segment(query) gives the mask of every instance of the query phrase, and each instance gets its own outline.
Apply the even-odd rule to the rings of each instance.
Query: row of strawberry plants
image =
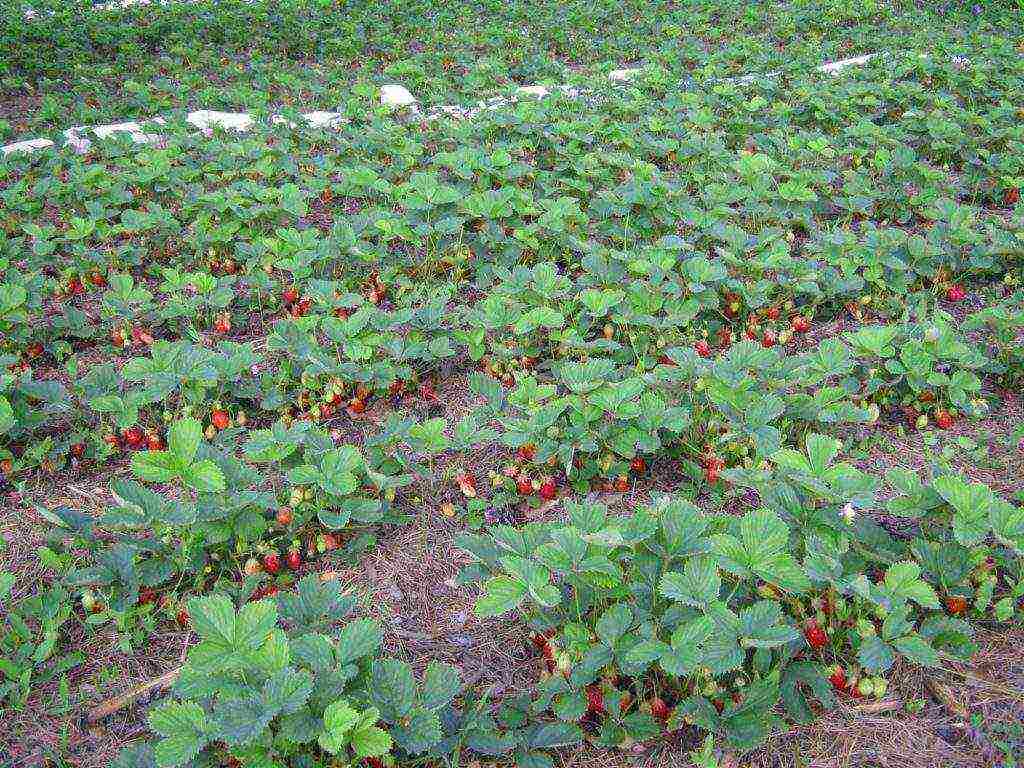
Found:
[[[101,461],[121,451],[162,450],[167,423],[184,416],[204,419],[209,438],[231,427],[248,428],[281,415],[331,423],[343,414],[357,418],[376,397],[436,402],[436,380],[464,360],[474,361],[486,376],[520,393],[509,397],[513,409],[533,409],[553,395],[552,380],[578,394],[613,386],[627,389],[604,404],[609,415],[624,402],[659,396],[663,409],[678,406],[681,386],[713,369],[716,355],[752,368],[769,360],[784,362],[771,377],[757,376],[759,397],[797,383],[811,388],[828,379],[829,388],[801,395],[805,421],[835,420],[843,400],[904,417],[911,428],[934,422],[947,429],[958,414],[977,417],[987,408],[978,374],[989,374],[1011,383],[1021,377],[1015,337],[1024,317],[1015,299],[969,315],[965,327],[975,336],[970,341],[945,312],[921,310],[902,324],[868,325],[794,356],[779,351],[809,328],[805,315],[795,314],[785,335],[777,340],[769,327],[757,333],[749,318],[737,328],[715,309],[697,314],[665,308],[639,322],[636,313],[623,306],[624,292],[616,289],[585,289],[580,306],[537,298],[536,283],[524,282],[513,299],[505,284],[458,318],[435,303],[390,313],[366,303],[346,317],[317,313],[276,322],[260,354],[251,342],[220,341],[215,349],[187,341],[154,341],[143,356],[129,358],[119,370],[108,362],[83,370],[75,356],[64,367],[68,383],[35,378],[32,368],[11,361],[0,392],[0,432],[7,439],[7,474],[36,466],[52,467],[64,460]],[[742,382],[725,379],[698,394],[720,409],[740,393],[721,394]],[[530,425],[522,441],[537,444],[552,423]],[[709,410],[711,403],[697,406],[690,397],[684,422]],[[549,264],[526,274],[556,276]],[[757,357],[748,366],[733,361],[750,353]],[[626,427],[637,414],[624,412],[618,416]],[[642,447],[642,453],[657,453],[658,441]],[[984,340],[991,356],[977,350],[978,340]]]
[[[489,91],[539,80],[561,82],[584,71],[601,72],[617,61],[642,62],[661,79],[671,83],[691,74],[705,78],[781,69],[795,71],[867,51],[948,47],[957,53],[985,38],[979,34],[964,40],[963,25],[977,25],[981,13],[986,30],[1015,30],[1013,13],[1002,6],[942,9],[923,23],[919,13],[860,2],[837,5],[810,0],[785,8],[736,2],[696,2],[683,9],[664,3],[517,3],[481,6],[463,2],[444,6],[432,1],[382,4],[372,12],[356,7],[324,7],[316,3],[194,2],[149,4],[96,12],[95,3],[34,0],[5,17],[0,37],[12,54],[0,64],[0,83],[7,98],[28,89],[45,94],[40,102],[12,99],[13,107],[0,125],[0,138],[23,120],[51,128],[133,118],[196,102],[207,108],[235,109],[300,104],[332,109],[384,78],[400,80],[432,102],[480,98]]]
[[[1000,377],[1009,384],[1021,376],[1015,336],[1024,319],[1017,297],[969,315],[964,325],[974,336],[969,339],[947,313],[922,306],[903,323],[871,324],[793,355],[785,349],[811,326],[805,314],[793,314],[787,334],[778,340],[769,327],[756,330],[751,316],[729,323],[726,298],[710,288],[684,302],[653,301],[641,315],[643,281],[630,290],[588,287],[572,298],[549,286],[568,282],[551,264],[522,270],[517,283],[504,280],[461,315],[446,311],[441,301],[387,312],[367,301],[352,310],[325,302],[307,316],[277,320],[260,354],[252,342],[220,341],[215,349],[188,341],[153,340],[144,356],[129,359],[119,368],[105,362],[83,369],[75,356],[65,365],[66,386],[53,378],[35,378],[32,368],[11,359],[0,390],[0,437],[6,444],[3,469],[7,475],[38,466],[53,468],[65,460],[102,461],[119,452],[164,448],[166,425],[179,417],[203,418],[207,436],[224,439],[284,416],[334,424],[342,414],[357,418],[376,397],[435,404],[437,379],[455,365],[474,361],[486,375],[477,390],[491,399],[491,416],[513,418],[519,437],[510,444],[541,446],[541,462],[556,453],[569,470],[579,451],[592,458],[611,447],[619,460],[629,461],[635,452],[655,455],[663,445],[656,433],[665,425],[677,434],[695,425],[699,441],[723,415],[729,432],[750,436],[786,413],[787,424],[874,420],[883,412],[919,429],[931,422],[947,429],[959,415],[981,416],[987,408],[979,373]],[[565,407],[596,392],[599,411]],[[780,411],[767,396],[791,388]],[[748,409],[757,404],[765,422],[753,426]],[[560,440],[548,432],[565,430],[571,424],[572,439]],[[773,304],[757,317],[769,325]],[[637,429],[650,435],[639,444]],[[694,379],[700,390],[686,391]]]
[[[119,630],[129,629],[156,610],[187,624],[183,597],[219,589],[241,590],[250,598],[273,593],[292,582],[303,565],[327,554],[350,561],[375,543],[375,531],[383,524],[396,524],[408,519],[403,505],[395,505],[399,490],[428,473],[431,460],[443,451],[464,449],[469,440],[485,435],[471,419],[458,423],[448,437],[443,418],[417,422],[395,415],[378,433],[366,435],[362,447],[346,444],[305,422],[252,431],[244,439],[237,426],[220,432],[212,443],[205,440],[200,422],[185,418],[170,425],[166,449],[137,452],[131,460],[132,479],[115,479],[109,485],[115,503],[99,518],[62,506],[48,514],[55,527],[55,551],[85,555],[88,564],[67,574],[66,581],[80,590],[90,625],[112,622]]]
[[[969,659],[975,649],[970,619],[986,622],[1019,621],[1024,587],[1024,510],[955,475],[942,474],[925,483],[914,472],[896,471],[888,479],[902,493],[885,504],[887,512],[911,523],[902,533],[889,532],[865,513],[873,508],[876,479],[837,459],[840,442],[812,433],[803,452],[784,448],[773,454],[767,469],[729,470],[724,474],[739,485],[756,489],[763,505],[740,516],[707,513],[682,498],[664,498],[624,516],[612,516],[599,504],[567,502],[568,520],[464,535],[459,541],[476,560],[460,577],[464,584],[482,583],[484,590],[475,608],[481,617],[520,613],[535,633],[535,644],[546,664],[534,710],[569,723],[579,722],[598,744],[623,747],[692,725],[717,734],[740,750],[752,749],[781,724],[776,708],[780,700],[789,719],[802,723],[812,719],[811,698],[827,709],[840,696],[886,695],[886,677],[898,659],[933,668],[949,659]]]

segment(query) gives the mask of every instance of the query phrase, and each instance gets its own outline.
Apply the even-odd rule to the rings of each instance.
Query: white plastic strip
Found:
[[[88,134],[103,138],[119,133],[128,133],[136,143],[156,143],[163,136],[146,132],[142,124],[134,121],[100,126],[71,128],[64,132],[66,144],[80,152],[88,151],[91,145]],[[202,110],[188,113],[186,121],[205,133],[210,133],[216,128],[246,133],[255,126],[256,121],[250,114]],[[428,119],[446,118],[469,119],[483,111],[496,109],[511,103],[510,99],[498,97],[480,102],[474,107],[447,105],[434,108],[424,116]],[[418,102],[408,89],[399,84],[387,84],[380,88],[380,104],[393,109],[404,109],[419,115]],[[3,156],[19,153],[29,153],[56,146],[52,140],[42,138],[21,141],[1,147],[0,152]],[[561,92],[571,96],[578,96],[578,90],[566,85],[530,85],[517,88],[517,95],[542,98],[555,92]],[[302,115],[309,125],[318,128],[335,128],[347,120],[340,112],[315,111]],[[835,73],[850,67],[862,65],[880,54],[872,53],[820,65],[815,70],[820,72]],[[625,83],[640,75],[643,71],[638,68],[625,68],[610,71],[607,76],[612,83]],[[731,78],[731,82],[748,83],[760,79],[779,76],[779,71]],[[108,8],[150,4],[151,0],[119,0],[96,7]],[[270,118],[272,123],[296,126],[285,116],[275,115]],[[143,124],[164,124],[164,120],[158,117],[146,120]]]

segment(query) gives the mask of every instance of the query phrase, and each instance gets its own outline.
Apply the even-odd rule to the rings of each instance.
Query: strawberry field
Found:
[[[0,745],[13,766],[337,768],[624,766],[1017,766],[1024,756],[1024,166],[1024,41],[1017,2],[925,7],[871,0],[377,3],[235,0],[124,5],[38,0],[0,18],[0,494]]]

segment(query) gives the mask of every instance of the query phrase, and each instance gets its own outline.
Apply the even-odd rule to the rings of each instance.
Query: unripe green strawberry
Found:
[[[884,697],[887,691],[887,680],[882,677],[876,677],[872,680],[874,695],[879,699]]]
[[[867,423],[870,425],[876,424],[880,416],[880,410],[878,404],[872,403],[867,407],[868,415],[868,419]]]
[[[572,666],[572,661],[570,655],[565,652],[558,654],[556,664],[556,670],[563,675],[566,676],[571,672]]]

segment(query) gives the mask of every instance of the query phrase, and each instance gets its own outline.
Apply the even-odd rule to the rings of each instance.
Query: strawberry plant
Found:
[[[1024,328],[1024,310],[1018,297],[979,311],[967,317],[962,326],[966,332],[980,331],[985,333],[993,346],[992,371],[1006,384],[1018,383],[1024,373],[1024,354],[1017,342],[1022,328]]]
[[[610,518],[601,505],[569,504],[570,524],[538,524],[521,529],[497,528],[489,535],[464,536],[459,541],[479,562],[461,575],[465,583],[486,577],[485,591],[475,607],[479,615],[496,615],[523,607],[532,628],[553,648],[542,701],[563,721],[589,723],[604,744],[621,745],[693,723],[720,733],[739,746],[748,748],[766,736],[773,719],[768,714],[785,690],[787,706],[801,718],[806,710],[801,684],[809,684],[826,705],[832,702],[830,690],[813,666],[794,661],[803,639],[779,601],[758,599],[758,584],[767,582],[794,600],[807,593],[811,583],[796,559],[787,552],[788,528],[773,512],[751,512],[739,520],[708,516],[686,501],[665,499],[626,518]],[[672,709],[665,725],[651,714],[649,700],[656,696]]]
[[[860,360],[850,387],[859,397],[875,402],[893,411],[901,410],[911,427],[928,421],[927,413],[950,407],[971,415],[979,415],[984,412],[984,401],[980,400],[981,382],[975,372],[988,364],[985,356],[965,342],[951,325],[949,317],[939,314],[932,321],[902,326],[880,325],[866,326],[845,335],[844,340],[848,342]]]
[[[69,593],[57,583],[36,594],[12,602],[10,592],[17,580],[15,573],[1,572],[0,577],[0,599],[7,603],[7,612],[0,630],[0,703],[15,710],[23,710],[34,688],[64,675],[85,660],[85,654],[79,650],[62,652],[61,629],[72,616],[72,606]]]
[[[269,600],[250,602],[238,609],[223,595],[193,598],[188,603],[188,615],[200,642],[191,650],[174,688],[175,700],[158,705],[149,715],[150,726],[161,737],[152,748],[157,766],[182,766],[201,753],[230,756],[241,761],[294,759],[301,754],[327,754],[343,760],[423,755],[438,745],[443,737],[439,712],[447,709],[462,686],[456,669],[433,661],[419,686],[406,663],[378,657],[382,636],[381,628],[369,619],[352,619],[328,636],[309,624],[317,602],[328,607],[331,624],[344,620],[352,605],[337,591],[309,576],[299,584],[300,601],[282,596],[280,606]],[[287,634],[277,626],[280,619],[303,627]]]

